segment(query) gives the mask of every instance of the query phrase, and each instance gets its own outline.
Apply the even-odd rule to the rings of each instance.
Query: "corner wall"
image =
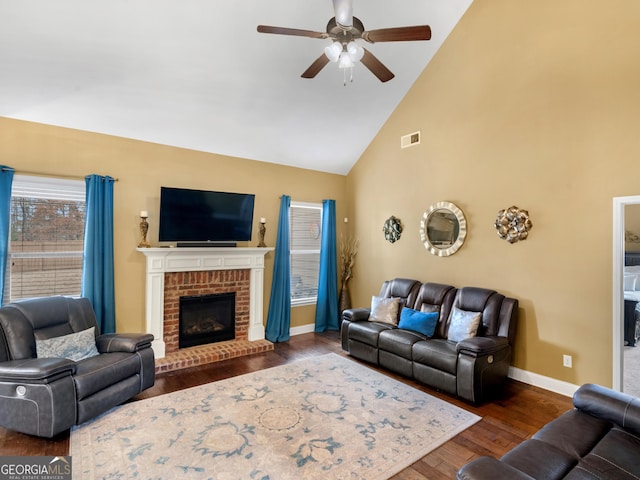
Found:
[[[636,131],[640,122],[640,40],[637,30],[640,5],[636,0],[564,0],[476,0],[347,177],[350,226],[361,242],[351,287],[354,306],[368,305],[384,279],[398,277],[491,288],[520,299],[520,316],[514,360],[514,367],[572,384],[591,382],[612,385],[612,197],[640,193],[640,137]],[[456,254],[446,259],[430,255],[419,240],[419,224],[423,211],[438,200],[457,203],[467,217],[468,240]],[[529,210],[533,226],[528,240],[513,245],[498,238],[492,225],[499,210],[513,205]],[[401,240],[392,245],[384,240],[382,225],[393,214],[405,224]],[[400,136],[421,130],[421,145],[400,150]],[[573,369],[562,367],[562,354],[573,355]]]

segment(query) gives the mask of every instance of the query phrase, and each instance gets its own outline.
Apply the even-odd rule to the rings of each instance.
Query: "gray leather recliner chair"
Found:
[[[92,306],[88,299],[57,296],[27,300],[5,305],[0,310],[0,426],[11,430],[42,437],[52,437],[76,424],[80,424],[120,404],[153,385],[155,381],[155,360],[151,345],[153,334],[100,334]],[[66,358],[37,358],[36,339],[43,340],[83,331],[95,327],[97,355],[76,362]]]

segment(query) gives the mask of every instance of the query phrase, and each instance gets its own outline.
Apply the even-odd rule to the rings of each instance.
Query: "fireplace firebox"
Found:
[[[184,348],[235,339],[235,292],[230,293],[212,294],[189,296],[181,296],[179,300],[179,348]]]

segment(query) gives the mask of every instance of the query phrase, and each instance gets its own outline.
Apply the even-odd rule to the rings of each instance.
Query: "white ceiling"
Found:
[[[354,0],[354,15],[362,20],[367,30],[422,24],[431,25],[432,39],[427,41],[363,44],[396,75],[387,83],[382,83],[362,65],[354,67],[354,81],[343,86],[343,72],[330,62],[314,79],[301,79],[300,74],[320,55],[330,40],[257,33],[257,24],[304,29],[323,32],[334,11],[330,0],[0,0],[0,116],[100,133],[214,153],[341,174],[347,174],[469,6],[472,0]]]

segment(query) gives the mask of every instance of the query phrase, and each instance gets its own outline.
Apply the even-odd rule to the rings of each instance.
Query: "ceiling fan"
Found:
[[[297,36],[332,40],[331,45],[327,46],[323,54],[319,56],[301,76],[305,78],[313,78],[331,61],[337,62],[339,67],[344,69],[353,67],[360,60],[381,82],[386,82],[395,77],[393,73],[368,50],[362,47],[356,40],[363,40],[369,43],[402,41],[431,40],[431,28],[426,25],[366,30],[361,20],[353,16],[353,0],[333,0],[335,16],[329,20],[325,32],[318,32],[306,30],[262,25],[258,25],[257,32],[264,33]]]

